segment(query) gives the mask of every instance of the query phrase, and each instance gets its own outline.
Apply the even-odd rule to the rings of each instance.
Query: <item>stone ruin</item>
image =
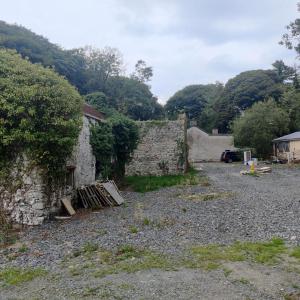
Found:
[[[90,125],[104,120],[104,115],[85,103],[83,108],[83,122],[81,131],[78,138],[78,142],[71,157],[68,161],[66,166],[67,172],[66,181],[59,187],[50,190],[48,185],[43,178],[41,169],[36,166],[31,167],[30,162],[25,155],[19,157],[19,162],[15,162],[18,168],[12,166],[13,172],[18,172],[15,177],[21,178],[16,187],[12,192],[0,187],[0,200],[5,211],[13,222],[30,225],[37,225],[42,223],[52,215],[57,213],[61,208],[61,201],[62,197],[75,191],[77,187],[94,182],[96,170],[96,160],[92,152],[92,148],[90,144]]]
[[[135,150],[131,161],[126,167],[126,175],[153,175],[176,174],[180,174],[185,172],[187,168],[187,156],[188,150],[186,145],[187,133],[187,121],[185,115],[180,115],[178,120],[172,121],[167,120],[159,121],[141,121],[137,122],[139,129],[140,140],[136,150]]]

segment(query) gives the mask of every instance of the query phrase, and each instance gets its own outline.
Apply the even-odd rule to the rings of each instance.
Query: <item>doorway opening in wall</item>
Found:
[[[75,169],[77,167],[73,166],[67,166],[66,181],[66,187],[67,193],[69,190],[73,190],[75,187],[75,175],[74,177]]]

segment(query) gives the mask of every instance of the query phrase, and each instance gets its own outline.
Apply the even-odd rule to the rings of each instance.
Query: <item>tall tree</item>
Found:
[[[295,50],[299,59],[300,51],[300,20],[298,17],[295,21],[291,22],[290,23],[286,28],[288,32],[283,35],[280,44],[285,45],[288,49]],[[300,3],[298,3],[298,10],[300,13]]]
[[[245,111],[244,116],[237,118],[233,123],[232,129],[236,146],[243,147],[250,147],[256,149],[258,157],[266,158],[272,153],[272,140],[289,132],[289,118],[287,113],[277,105],[274,100],[268,100],[270,101],[255,103],[252,107]]]
[[[277,101],[283,93],[282,81],[275,70],[253,70],[249,71],[243,72],[228,81],[225,86],[224,90],[219,100],[216,104],[215,107],[218,114],[217,126],[221,132],[228,132],[231,121],[243,111],[250,107],[255,103],[271,97]]]
[[[222,84],[216,83],[217,84],[199,85],[192,85],[188,86],[177,92],[168,100],[165,106],[166,113],[168,114],[169,118],[176,118],[179,113],[183,112],[187,113],[190,120],[199,121],[201,115],[205,108],[209,104],[214,103],[219,95],[223,88]]]
[[[145,83],[151,80],[151,79],[153,75],[153,71],[152,67],[148,67],[146,64],[146,62],[142,60],[138,60],[135,66],[135,71],[131,74],[131,78],[139,81],[140,82]]]
[[[110,78],[120,76],[124,71],[124,65],[122,55],[117,49],[113,48],[107,47],[103,49],[94,48],[90,46],[85,47],[77,50],[80,55],[84,58],[87,75],[86,90],[88,92],[101,91],[105,93],[106,85]]]

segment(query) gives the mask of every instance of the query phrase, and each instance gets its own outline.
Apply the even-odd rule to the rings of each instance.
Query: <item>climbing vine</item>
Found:
[[[0,49],[0,164],[0,176],[1,184],[9,179],[11,171],[11,163],[16,161],[24,155],[35,165],[39,165],[48,179],[58,179],[63,173],[66,161],[72,152],[80,131],[82,110],[82,98],[75,89],[63,78],[50,69],[46,69],[39,65],[32,64],[11,50]]]
[[[130,161],[132,153],[137,146],[139,137],[138,128],[134,121],[118,113],[111,116],[107,121],[107,123],[101,123],[92,127],[92,132],[90,142],[92,146],[94,155],[96,156],[97,164],[97,170],[102,176],[104,178],[110,177],[111,178],[119,179],[124,176],[126,163]]]

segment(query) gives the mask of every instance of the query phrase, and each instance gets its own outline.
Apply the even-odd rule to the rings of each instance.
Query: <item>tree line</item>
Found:
[[[44,66],[52,68],[56,72],[63,76],[76,88],[86,101],[105,113],[111,118],[123,119],[123,115],[135,120],[161,119],[165,118],[174,119],[184,111],[192,122],[209,133],[214,128],[218,128],[220,133],[234,133],[236,146],[256,148],[263,157],[270,153],[272,139],[286,133],[300,130],[300,88],[298,71],[297,67],[288,66],[281,60],[275,61],[269,70],[252,70],[243,72],[228,81],[225,85],[221,83],[190,85],[177,92],[169,99],[164,107],[158,103],[157,98],[152,93],[149,83],[153,75],[153,69],[140,59],[136,62],[135,71],[131,74],[126,74],[122,55],[118,49],[107,47],[100,49],[88,46],[69,50],[65,50],[42,37],[21,26],[11,25],[0,21],[0,47],[15,49],[20,55],[33,63],[39,63]],[[287,32],[279,43],[300,54],[300,19],[296,19],[287,26]]]

